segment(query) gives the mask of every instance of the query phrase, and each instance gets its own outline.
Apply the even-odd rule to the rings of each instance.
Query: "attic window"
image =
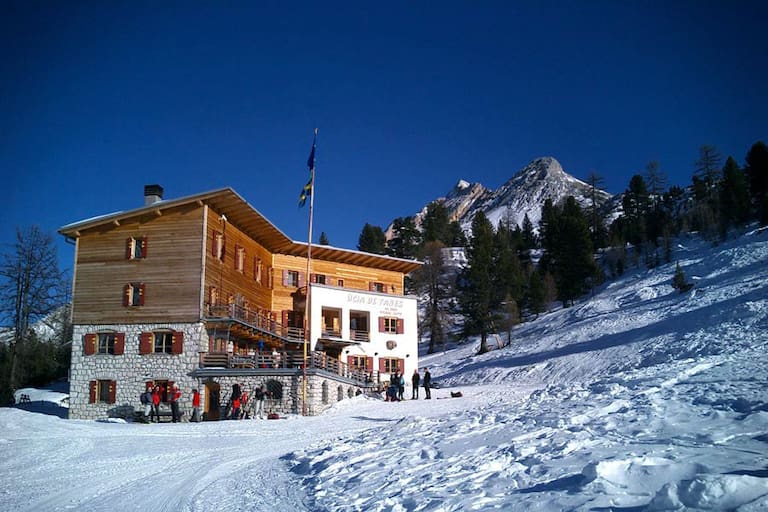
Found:
[[[236,246],[235,253],[235,268],[238,272],[245,273],[245,263],[246,257],[245,248],[241,246]]]
[[[147,256],[147,237],[129,237],[126,242],[126,259],[132,260],[141,259],[145,259]]]
[[[225,249],[225,243],[224,234],[221,232],[215,232],[213,236],[213,241],[212,248],[213,256],[220,261],[224,261]]]
[[[145,288],[145,284],[143,283],[134,282],[125,285],[123,291],[123,306],[129,307],[130,306],[144,306]]]

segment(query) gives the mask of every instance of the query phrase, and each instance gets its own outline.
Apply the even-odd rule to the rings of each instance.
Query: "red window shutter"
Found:
[[[125,347],[125,333],[116,333],[115,336],[114,355],[123,355]]]
[[[376,287],[374,282],[370,282],[372,283],[369,283],[369,291],[375,291]]]
[[[283,270],[282,273],[282,282],[283,286],[288,286],[288,272],[287,270]]]
[[[140,334],[139,353],[142,354],[148,354],[152,353],[152,336],[153,336],[151,332],[143,332]]]
[[[116,402],[116,381],[110,381],[109,388],[109,403],[112,404]]]
[[[379,317],[378,322],[378,332],[385,332],[385,318],[381,317]]]
[[[352,368],[354,364],[354,361],[355,357],[353,356],[347,356],[347,363],[348,367]]]
[[[401,375],[404,371],[404,366],[405,360],[403,359],[398,359],[397,362],[398,371]]]
[[[123,306],[126,307],[130,305],[130,302],[131,288],[130,284],[126,284],[123,289]]]
[[[91,355],[95,354],[96,350],[97,338],[98,338],[97,334],[86,334],[84,338],[84,351],[85,355]]]
[[[148,237],[144,236],[141,240],[141,257],[143,258],[147,258],[148,254]]]
[[[133,238],[128,238],[126,241],[126,259],[132,259],[132,254]]]
[[[373,357],[367,357],[366,360],[366,367],[365,365],[366,370],[372,370],[373,368]]]
[[[403,334],[404,332],[404,319],[397,319],[397,334]]]
[[[379,361],[379,372],[381,373],[385,373],[386,371],[385,359],[384,358],[380,358]]]
[[[172,354],[182,354],[183,350],[183,332],[174,331],[172,335]]]
[[[283,310],[282,313],[281,324],[283,327],[287,327],[289,323],[289,313],[291,313],[287,310]]]
[[[89,403],[96,403],[97,387],[98,384],[97,381],[90,381],[89,384]]]
[[[317,281],[317,277],[315,273],[310,273],[310,277],[309,282],[312,283],[316,283]]]
[[[298,279],[298,286],[299,288],[303,287],[306,283],[306,273],[304,272],[299,272]]]
[[[139,295],[139,306],[143,306],[145,303],[145,284],[140,282],[138,291]]]

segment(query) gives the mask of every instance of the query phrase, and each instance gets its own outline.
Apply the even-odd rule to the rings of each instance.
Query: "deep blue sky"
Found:
[[[319,127],[315,209],[315,238],[324,230],[334,246],[353,248],[365,222],[384,227],[395,217],[413,214],[429,201],[447,193],[460,178],[496,189],[536,156],[555,156],[569,173],[584,180],[592,169],[605,177],[605,188],[614,194],[625,189],[632,175],[643,171],[649,160],[658,160],[671,184],[688,185],[701,144],[712,144],[741,163],[752,143],[768,139],[766,2],[598,1],[570,2],[368,2],[32,2],[24,0],[0,4],[0,159],[6,202],[0,225],[2,253],[14,239],[16,227],[35,224],[52,233],[63,224],[143,205],[143,184],[160,183],[169,199],[230,185],[291,238],[307,240],[307,208],[297,208],[314,127]],[[71,267],[74,250],[55,234],[63,267]]]

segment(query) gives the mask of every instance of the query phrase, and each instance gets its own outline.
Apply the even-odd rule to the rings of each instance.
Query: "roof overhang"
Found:
[[[162,200],[146,206],[128,211],[113,213],[65,225],[57,231],[68,238],[76,238],[89,231],[101,229],[109,225],[118,226],[123,223],[149,217],[160,216],[166,211],[196,204],[200,206],[207,205],[223,219],[235,226],[272,253],[302,257],[308,257],[308,243],[293,241],[230,187],[172,200]],[[311,258],[315,259],[368,267],[408,274],[421,266],[421,262],[323,245],[311,245]]]

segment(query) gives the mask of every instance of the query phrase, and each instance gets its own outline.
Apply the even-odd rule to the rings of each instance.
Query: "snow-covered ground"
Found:
[[[670,287],[675,263],[649,271],[635,270],[599,290],[595,297],[574,307],[549,313],[514,330],[512,345],[475,357],[471,343],[422,359],[442,387],[433,392],[433,399],[392,403],[360,397],[342,402],[324,416],[277,420],[153,425],[69,420],[8,408],[0,409],[0,510],[294,511],[628,510],[768,510],[768,231],[750,233],[714,248],[694,239],[682,240],[674,253],[695,289],[682,295]],[[462,391],[463,398],[450,398],[450,391]]]

